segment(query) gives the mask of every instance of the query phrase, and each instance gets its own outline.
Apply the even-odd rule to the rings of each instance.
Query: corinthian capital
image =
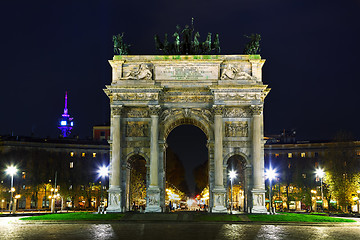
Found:
[[[212,107],[214,115],[223,115],[225,107],[222,105],[213,105],[213,109]]]
[[[253,116],[254,115],[261,115],[261,114],[263,110],[263,106],[259,105],[252,105],[251,107],[250,105],[250,110]]]
[[[121,105],[115,105],[117,106],[112,106],[111,109],[111,115],[113,116],[117,115],[121,115],[123,108],[123,106]]]
[[[160,105],[149,105],[149,111],[150,115],[159,115],[161,111],[161,109]]]

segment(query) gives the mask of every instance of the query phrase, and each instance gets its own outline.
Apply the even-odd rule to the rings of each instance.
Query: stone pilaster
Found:
[[[253,59],[248,61],[251,63],[252,71],[252,76],[255,77],[256,77],[257,81],[261,82],[262,80],[262,72],[261,70],[263,65],[265,61],[264,59]]]
[[[122,66],[124,62],[125,61],[116,61],[110,60],[109,62],[112,68],[112,84],[116,84],[118,80],[120,80],[122,77]]]
[[[265,207],[265,192],[264,169],[264,157],[262,154],[262,137],[263,139],[262,132],[262,116],[261,118],[262,110],[262,106],[258,105],[255,105],[250,107],[252,114],[252,141],[253,149],[252,147],[253,169],[253,179],[252,200],[252,206],[251,213],[266,213],[267,211]]]
[[[108,201],[108,205],[107,212],[122,212],[122,200],[121,177],[121,119],[122,105],[112,106],[111,109],[111,153],[111,158],[109,182],[109,187],[108,194],[109,192]]]
[[[159,105],[154,105],[149,107],[151,119],[151,125],[150,148],[150,182],[149,187],[147,190],[147,203],[146,212],[161,212],[160,201],[159,173],[159,144],[158,140],[159,132],[159,116],[161,109]]]
[[[223,120],[223,116],[224,106],[218,105],[213,105],[214,117],[214,136],[215,140],[214,147],[214,159],[215,181],[215,186],[213,190],[214,206],[211,212],[226,212],[226,206],[225,195],[226,191],[224,187],[223,178]]]

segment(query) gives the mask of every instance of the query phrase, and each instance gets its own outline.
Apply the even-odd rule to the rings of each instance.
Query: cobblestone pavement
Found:
[[[131,240],[140,239],[164,239],[168,240],[187,239],[215,239],[219,240],[226,239],[309,239],[313,240],[318,239],[360,239],[360,228],[359,224],[321,225],[313,226],[307,225],[281,225],[269,224],[265,225],[259,224],[235,224],[213,223],[176,223],[159,222],[155,223],[125,222],[117,223],[115,222],[107,223],[28,223],[19,221],[17,217],[2,217],[0,220],[0,239],[4,240],[7,239],[63,239],[123,239]]]

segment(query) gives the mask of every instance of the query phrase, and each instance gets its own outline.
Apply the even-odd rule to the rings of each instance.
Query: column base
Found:
[[[120,187],[111,186],[109,190],[108,191],[109,195],[108,196],[108,206],[106,210],[106,212],[116,213],[119,212],[123,212],[121,201],[122,197],[122,191],[120,188]]]
[[[160,190],[158,186],[149,186],[148,190],[147,191],[147,205],[145,211],[145,213],[156,212],[162,212],[162,210],[160,204]]]
[[[263,189],[254,189],[250,192],[252,192],[252,202],[251,213],[266,214],[267,214],[267,210],[265,206],[265,190]]]
[[[215,213],[226,213],[227,211],[227,209],[225,205],[225,195],[226,191],[224,187],[215,187],[215,189],[211,192],[213,192],[213,196],[214,200],[213,199],[214,205],[212,209],[212,212]]]

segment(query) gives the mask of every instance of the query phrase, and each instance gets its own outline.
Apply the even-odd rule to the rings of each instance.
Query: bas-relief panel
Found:
[[[137,121],[131,122],[130,121],[126,123],[126,136],[129,137],[148,137],[149,133],[149,123],[147,122],[141,122]]]
[[[224,117],[227,118],[244,118],[249,117],[251,116],[250,111],[251,110],[247,107],[243,107],[241,108],[225,108],[224,113]]]
[[[256,80],[256,77],[252,76],[252,72],[250,63],[228,63],[221,66],[222,70],[220,79],[225,80]]]
[[[225,137],[248,137],[248,122],[246,121],[234,121],[230,122],[225,122]]]
[[[149,117],[149,113],[148,109],[144,108],[129,108],[127,111],[127,117],[130,118],[145,118]]]
[[[134,64],[130,65],[126,64],[123,64],[123,75],[121,79],[128,80],[150,80],[153,78],[152,67],[153,69],[152,64],[142,63],[138,64]]]

